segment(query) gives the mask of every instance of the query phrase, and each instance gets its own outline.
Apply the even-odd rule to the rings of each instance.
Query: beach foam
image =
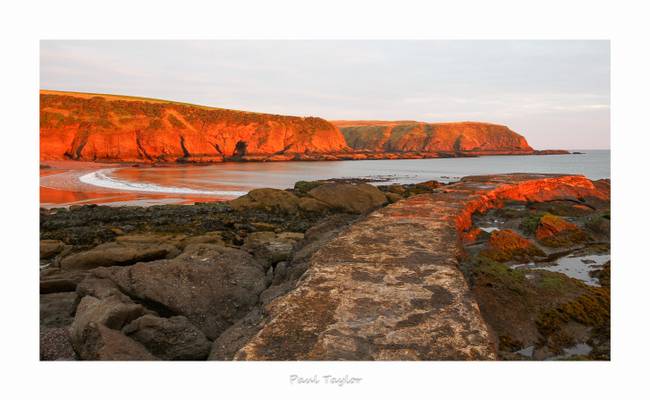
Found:
[[[136,182],[132,182],[116,179],[108,175],[117,168],[109,168],[99,170],[80,176],[79,180],[84,183],[95,186],[123,191],[131,191],[155,193],[174,194],[208,195],[219,196],[233,196],[238,197],[246,194],[246,192],[238,191],[219,191],[199,190],[182,187],[166,187],[150,183]]]

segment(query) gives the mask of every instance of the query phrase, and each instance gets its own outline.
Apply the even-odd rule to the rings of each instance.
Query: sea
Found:
[[[429,159],[302,162],[298,161],[278,162],[236,163],[232,162],[206,165],[178,164],[169,166],[151,167],[99,164],[75,168],[74,162],[55,166],[47,173],[41,173],[41,206],[48,208],[78,204],[137,205],[150,205],[231,199],[242,195],[255,188],[274,188],[283,189],[293,187],[295,182],[336,178],[364,178],[374,180],[376,184],[402,183],[406,184],[434,180],[446,183],[456,181],[465,176],[520,172],[533,173],[582,174],[593,180],[610,178],[610,150],[572,150],[583,154],[515,156],[487,156],[471,158],[445,158]]]

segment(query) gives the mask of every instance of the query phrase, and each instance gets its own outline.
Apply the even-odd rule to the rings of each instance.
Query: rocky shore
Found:
[[[68,209],[41,209],[40,325],[41,323],[41,360],[326,360],[609,359],[609,262],[582,263],[589,271],[564,271],[553,263],[570,258],[589,260],[609,254],[609,181],[592,181],[580,176],[516,174],[466,178],[446,186],[434,181],[412,185],[373,185],[356,181],[297,182],[292,190],[258,189],[229,202],[141,207],[73,206]]]

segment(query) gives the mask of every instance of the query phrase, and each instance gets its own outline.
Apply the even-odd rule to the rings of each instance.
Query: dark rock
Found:
[[[179,250],[175,245],[166,243],[164,239],[158,236],[145,236],[138,235],[133,237],[125,236],[120,237],[117,241],[101,244],[89,250],[78,253],[72,254],[62,259],[60,264],[62,269],[87,269],[104,266],[125,265],[129,265],[141,261],[149,261],[168,257],[172,257],[178,254]]]
[[[74,292],[78,283],[75,279],[44,279],[40,281],[40,294],[44,294],[62,292]]]
[[[77,351],[85,345],[84,340],[85,330],[89,324],[102,325],[118,330],[131,321],[145,314],[148,311],[141,305],[126,301],[122,298],[118,296],[111,296],[101,299],[90,296],[85,296],[81,300],[77,308],[74,320],[70,328],[70,338],[73,345]]]
[[[330,208],[327,204],[323,202],[310,197],[303,197],[299,199],[298,205],[299,209],[308,212],[321,213],[326,211]]]
[[[272,265],[279,262],[288,260],[297,244],[305,236],[301,233],[287,232],[276,234],[272,232],[253,232],[247,237],[242,249],[254,254],[259,261],[268,266]]]
[[[50,328],[67,326],[72,323],[75,307],[76,294],[73,292],[64,292],[60,293],[40,294],[40,324],[41,328],[48,327]]]
[[[118,285],[121,291],[147,305],[161,314],[184,315],[210,339],[214,339],[237,319],[245,315],[257,302],[258,296],[265,288],[265,276],[263,266],[247,253],[239,250],[209,244],[189,245],[182,254],[171,260],[161,260],[145,263],[140,263],[127,267],[101,268],[94,272],[95,276],[109,279]]]
[[[214,342],[209,355],[208,360],[232,360],[236,352],[259,331],[259,325],[263,320],[264,317],[259,308],[255,308],[243,318],[238,321],[221,334]]]
[[[396,193],[388,192],[389,193],[385,193],[386,197],[390,203],[394,203],[402,199],[402,197],[401,195]]]
[[[162,318],[151,315],[145,315],[134,320],[123,328],[122,332],[144,345],[153,355],[165,360],[205,360],[212,346],[203,333],[184,316],[176,316],[169,318]]]
[[[331,208],[347,212],[359,214],[366,213],[385,204],[387,200],[386,196],[376,187],[372,185],[364,183],[358,184],[326,183],[313,189],[308,192],[309,196],[326,204]]]
[[[54,256],[62,251],[64,247],[64,243],[59,240],[40,240],[40,259],[48,259]]]
[[[158,360],[143,345],[121,333],[120,331],[112,329],[100,324],[90,323],[81,333],[81,346],[75,347],[77,353],[81,359],[86,360],[117,361],[149,361]]]
[[[247,194],[229,202],[230,206],[237,210],[248,209],[252,208],[270,211],[275,209],[290,213],[296,211],[298,206],[298,197],[286,191],[277,189],[254,189]]]
[[[271,281],[275,284],[279,283],[285,280],[287,273],[287,262],[279,262],[275,267],[273,271],[273,281]]]

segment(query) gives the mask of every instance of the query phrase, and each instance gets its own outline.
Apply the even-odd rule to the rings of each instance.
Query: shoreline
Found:
[[[433,181],[373,186],[363,182],[329,180],[297,183],[292,189],[257,189],[233,201],[182,206],[134,207],[85,206],[40,211],[41,221],[41,359],[122,360],[323,360],[333,358],[351,360],[485,360],[609,360],[609,214],[610,180],[593,181],[578,175],[554,174],[505,174],[466,177],[451,185]],[[569,263],[579,274],[565,273],[563,263]],[[561,252],[573,258],[552,258]],[[293,317],[298,309],[302,318]]]
[[[126,165],[151,166],[158,166],[162,167],[184,165],[216,165],[224,163],[254,163],[277,162],[312,162],[335,161],[357,161],[390,160],[437,159],[489,157],[496,156],[527,156],[583,154],[569,150],[534,150],[532,151],[504,151],[452,152],[367,152],[361,151],[349,153],[311,153],[273,154],[269,155],[261,154],[250,154],[242,157],[206,156],[200,156],[181,157],[173,161],[153,161],[144,159],[122,160],[103,159],[97,160],[90,160],[65,158],[59,159],[40,159],[41,168],[49,163],[60,162],[71,162]]]
[[[420,180],[433,179],[448,183],[469,175],[519,172],[538,173],[543,172],[583,174],[593,179],[608,178],[610,173],[606,170],[607,150],[584,156],[577,156],[572,153],[560,158],[548,159],[535,157],[528,162],[518,156],[488,156],[467,158],[386,160],[352,160],[366,163],[330,163],[314,161],[294,161],[263,163],[255,162],[191,163],[156,163],[94,162],[63,160],[48,160],[40,162],[40,181],[41,207],[50,208],[89,203],[122,205],[126,202],[133,205],[178,204],[211,201],[227,201],[256,188],[269,187],[280,189],[291,187],[296,181],[326,179],[329,175],[339,178],[368,179],[401,183],[414,183]],[[91,173],[100,172],[103,168],[107,179],[92,179],[84,184],[80,178]],[[583,169],[580,165],[590,166]]]

